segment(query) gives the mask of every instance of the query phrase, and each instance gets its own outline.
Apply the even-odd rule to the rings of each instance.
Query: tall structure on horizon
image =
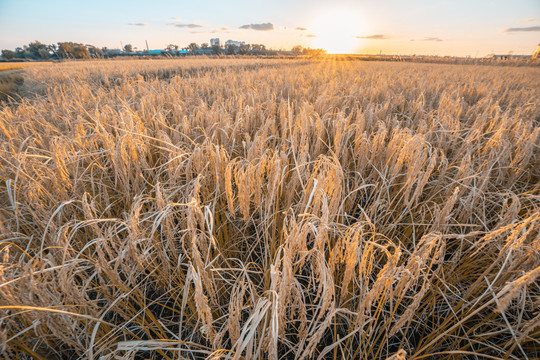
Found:
[[[213,48],[213,46],[218,46],[219,48],[220,44],[220,39],[218,38],[214,38],[210,39],[210,44]]]
[[[226,46],[233,45],[239,47],[246,44],[244,43],[246,42],[241,41],[227,40],[225,43]]]

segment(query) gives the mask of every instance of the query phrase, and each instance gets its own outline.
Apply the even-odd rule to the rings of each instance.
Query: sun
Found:
[[[324,48],[328,53],[335,54],[354,53],[361,46],[363,41],[356,37],[362,34],[363,29],[361,15],[349,9],[333,9],[320,14],[315,20],[313,27],[315,33],[311,35],[313,46],[317,48]]]

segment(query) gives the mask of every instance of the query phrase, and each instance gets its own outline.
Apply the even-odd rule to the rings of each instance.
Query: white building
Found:
[[[225,46],[233,45],[239,47],[246,44],[244,43],[246,42],[241,41],[243,42],[231,40],[227,40],[225,43]]]

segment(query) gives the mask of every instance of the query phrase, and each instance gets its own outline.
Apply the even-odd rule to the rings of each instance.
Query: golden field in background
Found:
[[[29,62],[7,62],[3,63],[0,63],[0,71],[13,70],[22,69],[27,67],[30,66],[38,64],[38,63]],[[46,64],[44,61],[43,63],[39,63],[40,65]]]
[[[26,67],[20,98],[0,107],[0,355],[15,359],[144,359],[458,359],[462,358],[519,359],[540,357],[540,298],[539,105],[540,72],[539,68],[324,60],[186,59],[153,61],[138,60],[70,62]]]
[[[0,101],[5,100],[9,98],[16,93],[17,89],[22,85],[23,81],[22,71],[26,67],[30,66],[36,63],[27,63],[8,62],[4,63],[0,63]]]

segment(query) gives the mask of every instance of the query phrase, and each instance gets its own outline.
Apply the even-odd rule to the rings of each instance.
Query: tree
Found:
[[[57,55],[61,58],[89,59],[90,57],[90,53],[88,49],[85,45],[77,43],[69,42],[62,42],[58,44],[58,50]]]
[[[50,55],[46,45],[36,40],[35,42],[31,43],[26,47],[26,51],[30,56],[31,57],[37,59],[44,59],[49,58]]]
[[[222,50],[220,46],[216,44],[212,46],[212,48],[213,52],[217,55],[220,55],[222,52]]]
[[[301,55],[303,52],[303,47],[299,45],[295,46],[294,46],[291,51],[297,55]]]
[[[250,48],[249,44],[245,45],[247,44],[241,44],[238,51],[240,55],[246,55],[248,52]]]
[[[90,58],[90,54],[86,46],[82,44],[74,44],[72,53],[74,58],[79,59],[88,59]]]
[[[59,58],[69,58],[73,57],[73,43],[71,42],[59,42],[58,45],[58,50],[57,54]]]
[[[54,55],[58,57],[58,48],[56,44],[52,44],[47,47],[49,51],[53,53]]]
[[[233,44],[228,44],[226,48],[227,48],[227,54],[229,55],[233,55],[237,53],[237,46]]]
[[[189,51],[194,54],[195,54],[195,51],[199,49],[199,48],[198,44],[194,43],[190,43],[188,46]]]
[[[166,46],[166,50],[169,51],[178,50],[179,48],[179,46],[174,44],[170,44]]]
[[[24,49],[20,47],[15,48],[16,58],[24,58]]]
[[[5,49],[7,50],[2,50],[2,57],[5,59],[10,60],[15,58],[17,54],[16,53],[15,51],[9,50]]]
[[[316,49],[312,49],[308,47],[309,48],[303,48],[302,53],[303,55],[307,55],[313,57],[319,57],[324,55],[328,52],[327,51],[321,48]]]
[[[50,57],[50,53],[48,49],[49,48],[40,48],[38,52],[39,58],[44,59],[49,59]]]
[[[133,46],[130,44],[126,44],[123,49],[125,53],[133,52]]]
[[[208,49],[210,48],[208,43],[202,43],[201,45],[201,49]]]
[[[266,52],[266,50],[265,45],[261,44],[252,44],[250,45],[251,51],[252,53],[257,54],[261,54],[265,52]]]
[[[86,46],[89,52],[90,57],[102,57],[103,55],[103,54],[102,50],[92,45],[88,45]]]

